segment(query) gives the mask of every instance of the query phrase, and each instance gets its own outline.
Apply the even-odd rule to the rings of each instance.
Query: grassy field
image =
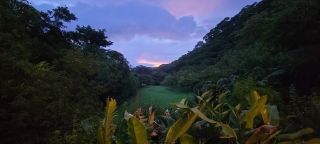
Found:
[[[126,110],[131,113],[133,113],[137,108],[141,107],[146,108],[152,105],[154,107],[158,108],[162,108],[162,109],[174,106],[174,104],[180,101],[181,99],[186,98],[192,98],[194,94],[193,93],[180,90],[164,86],[147,86],[145,87],[140,89],[135,97],[129,100],[123,104],[124,105],[118,107],[117,113],[121,116],[123,116],[124,111]]]

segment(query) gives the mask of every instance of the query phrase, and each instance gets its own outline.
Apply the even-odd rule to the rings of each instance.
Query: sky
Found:
[[[169,63],[177,59],[184,54],[193,49],[197,42],[202,40],[203,36],[207,33],[217,24],[226,17],[231,17],[238,13],[244,6],[254,3],[257,0],[29,0],[30,3],[38,9],[44,11],[60,6],[65,6],[69,7],[70,11],[75,14],[78,19],[70,24],[67,25],[69,29],[73,29],[78,25],[89,25],[97,29],[105,29],[109,40],[114,44],[108,48],[122,53],[126,58],[131,66],[143,65],[148,66],[157,66]]]

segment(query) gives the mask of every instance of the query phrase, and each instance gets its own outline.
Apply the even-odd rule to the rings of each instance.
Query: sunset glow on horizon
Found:
[[[163,64],[167,64],[169,62],[161,61],[155,61],[144,59],[138,59],[137,62],[138,64],[145,65],[150,65],[154,67],[158,67]]]

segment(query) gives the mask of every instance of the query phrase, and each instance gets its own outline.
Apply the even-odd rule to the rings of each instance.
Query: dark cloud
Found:
[[[71,11],[72,11],[80,18],[77,23],[84,25],[92,25],[93,27],[106,29],[108,34],[111,37],[118,39],[123,38],[129,39],[136,35],[145,35],[157,38],[163,38],[179,40],[191,38],[193,33],[196,32],[197,26],[196,22],[192,16],[187,16],[177,19],[167,11],[158,6],[150,5],[145,3],[133,2],[128,3],[124,3],[120,5],[106,6],[103,7],[91,6],[80,4],[71,7]],[[72,24],[71,27],[75,27]]]

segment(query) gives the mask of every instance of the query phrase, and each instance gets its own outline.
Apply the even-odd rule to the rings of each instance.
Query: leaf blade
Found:
[[[130,117],[127,123],[128,123],[128,133],[131,138],[132,139],[134,144],[147,144],[148,142],[147,136],[147,132],[143,124],[135,117],[131,117],[131,119]]]

